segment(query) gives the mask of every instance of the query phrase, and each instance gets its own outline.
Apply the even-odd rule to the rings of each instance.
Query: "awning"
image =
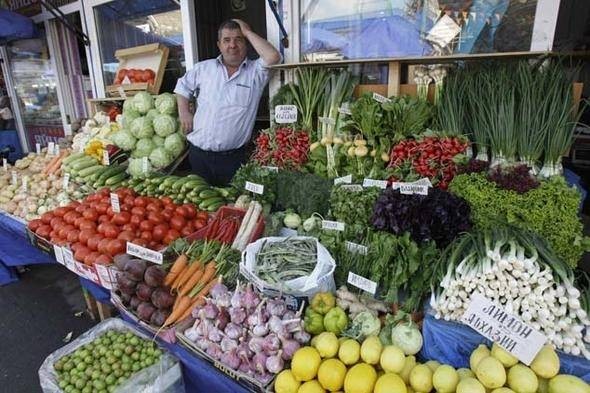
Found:
[[[30,18],[0,7],[0,44],[4,44],[10,41],[18,39],[26,39],[35,37],[37,33],[34,23]]]

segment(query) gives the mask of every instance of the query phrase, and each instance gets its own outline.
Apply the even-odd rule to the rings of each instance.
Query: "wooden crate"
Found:
[[[107,95],[111,96],[124,97],[133,95],[141,91],[146,91],[152,94],[159,94],[160,88],[161,87],[169,53],[169,48],[160,43],[151,44],[118,50],[114,54],[119,61],[119,65],[117,69],[116,76],[121,69],[152,69],[155,73],[155,79],[154,84],[142,83],[124,83],[117,85],[109,85],[106,89]]]
[[[109,98],[87,99],[87,109],[89,118],[92,118],[96,113],[101,111],[105,111],[106,107],[113,105],[119,106],[122,114],[122,106],[125,98],[119,97],[111,97]]]

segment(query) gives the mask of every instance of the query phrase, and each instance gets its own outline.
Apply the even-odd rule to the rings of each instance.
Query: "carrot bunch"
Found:
[[[64,159],[69,155],[69,151],[65,150],[62,151],[62,152],[51,159],[43,170],[42,173],[47,174],[54,174],[58,172]]]
[[[178,256],[166,277],[164,283],[172,289],[177,295],[171,314],[165,322],[163,327],[169,326],[188,317],[194,307],[203,303],[210,290],[216,283],[221,282],[221,273],[227,270],[229,262],[227,257],[231,252],[230,247],[215,241],[194,242],[188,251]]]

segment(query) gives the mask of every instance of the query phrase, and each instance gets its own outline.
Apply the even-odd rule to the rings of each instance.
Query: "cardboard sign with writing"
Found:
[[[158,264],[163,264],[163,257],[162,253],[155,251],[149,249],[127,241],[126,253],[130,255],[138,257],[147,261],[152,262]]]
[[[347,282],[352,285],[374,295],[377,289],[377,283],[366,278],[349,271]]]
[[[245,189],[248,191],[258,194],[262,195],[264,192],[264,185],[259,184],[247,181],[246,181],[245,185]]]
[[[546,337],[542,334],[525,323],[518,317],[508,313],[500,306],[489,300],[480,294],[474,294],[471,298],[471,303],[462,318],[462,322],[475,330],[480,334],[488,339],[493,341],[501,347],[513,355],[526,365],[530,365],[536,355],[540,350],[546,341]]]
[[[327,230],[345,231],[344,230],[346,225],[342,222],[323,220],[322,223],[322,229]]]
[[[294,123],[297,121],[297,117],[298,113],[296,105],[276,105],[275,108],[275,122],[279,124],[283,124]]]

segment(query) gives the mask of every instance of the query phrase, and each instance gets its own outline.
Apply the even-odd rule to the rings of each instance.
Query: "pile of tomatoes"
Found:
[[[155,78],[155,72],[150,69],[130,69],[120,68],[114,80],[113,84],[118,85],[122,83],[126,76],[131,83],[139,83],[146,82],[149,84],[154,84]]]
[[[75,201],[64,207],[60,207],[44,214],[40,218],[29,222],[29,229],[41,237],[61,246],[69,245],[73,252],[75,259],[88,265],[110,263],[113,257],[126,252],[127,241],[155,250],[160,250],[179,237],[185,237],[207,225],[208,213],[199,210],[192,204],[176,205],[170,197],[155,198],[139,196],[131,189],[121,188],[114,192],[119,196],[120,212],[115,214],[111,205],[109,188],[105,188],[79,202]]]
[[[255,141],[256,147],[253,158],[258,164],[268,166],[275,166],[280,168],[293,169],[299,169],[307,162],[310,143],[308,134],[304,131],[297,131],[287,127],[277,128],[273,133],[271,130],[262,131]]]

